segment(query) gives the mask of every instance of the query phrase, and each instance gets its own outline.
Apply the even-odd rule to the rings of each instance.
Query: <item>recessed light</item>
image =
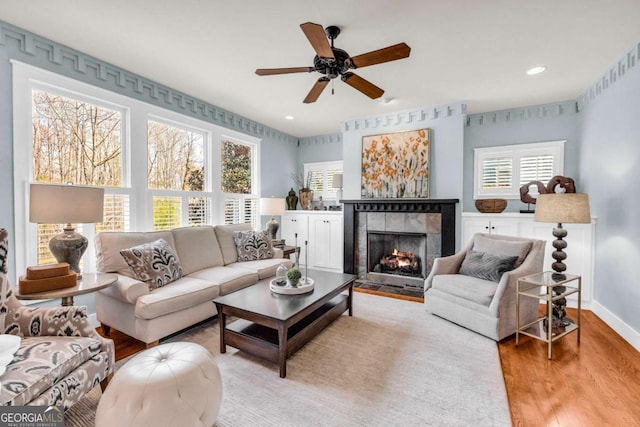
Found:
[[[545,71],[546,70],[546,66],[536,66],[527,70],[526,73],[528,75],[534,75],[539,74]]]
[[[291,115],[287,115],[283,117],[285,118],[283,119],[290,120],[294,120],[295,117]]]
[[[383,104],[388,104],[392,102],[393,100],[393,98],[391,97],[383,97],[385,98],[381,98],[380,103]]]

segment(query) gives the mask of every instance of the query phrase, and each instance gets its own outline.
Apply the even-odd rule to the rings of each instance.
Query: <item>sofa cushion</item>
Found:
[[[236,231],[242,231],[251,230],[251,224],[247,223],[243,224],[221,225],[214,226],[214,230],[223,256],[224,265],[226,265],[237,261],[237,251],[235,242],[232,234]]]
[[[160,239],[165,240],[171,247],[175,249],[174,239],[171,231],[158,231],[156,232],[102,232],[97,235],[95,240],[95,244],[97,260],[97,269],[101,272],[115,272],[126,276],[133,277],[133,273],[126,262],[120,254],[121,250]]]
[[[204,302],[210,301],[220,294],[220,288],[208,281],[188,276],[186,276],[161,288],[154,289],[152,292],[137,299],[135,306],[135,317],[145,319],[152,319],[198,305]]]
[[[242,262],[266,259],[271,259],[274,255],[271,240],[267,235],[266,231],[258,231],[249,230],[245,231],[234,231],[234,241],[236,245],[237,257],[237,262]]]
[[[95,339],[87,337],[49,336],[45,337],[27,337],[23,338],[19,349],[6,371],[2,376],[0,394],[0,405],[11,405],[18,406],[25,405],[50,388],[61,379],[90,359],[100,353],[102,343]]]
[[[246,270],[257,273],[259,278],[262,279],[275,276],[278,266],[283,262],[288,269],[294,264],[290,259],[277,258],[273,258],[269,259],[233,263],[225,267],[230,268],[234,268]]]
[[[503,273],[513,270],[518,257],[517,255],[511,256],[499,256],[484,252],[480,252],[473,250],[469,250],[466,254],[459,271],[459,274],[464,275],[471,276],[495,282],[499,282]]]
[[[166,285],[182,277],[183,273],[179,258],[175,252],[163,238],[156,241],[121,250],[120,253],[131,269],[135,278],[148,284],[150,288],[158,288]]]
[[[493,255],[504,256],[510,256],[517,255],[517,260],[515,264],[515,268],[522,264],[532,247],[532,241],[523,241],[499,239],[489,237],[480,235],[475,236],[475,237],[472,249],[478,252],[485,252]]]
[[[206,269],[190,274],[189,277],[198,278],[219,286],[221,296],[254,284],[258,282],[258,273],[247,269],[237,269],[226,266],[224,267],[215,267]]]
[[[175,242],[175,247],[182,264],[183,274],[187,275],[191,273],[205,268],[224,265],[222,253],[212,226],[196,226],[177,228],[172,230]]]
[[[445,274],[433,276],[432,287],[440,291],[487,307],[489,306],[497,289],[498,283],[486,280],[460,274]],[[428,292],[424,297],[428,299]]]

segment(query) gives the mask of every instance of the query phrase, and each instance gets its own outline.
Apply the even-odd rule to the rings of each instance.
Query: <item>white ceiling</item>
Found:
[[[210,103],[282,131],[300,137],[339,132],[340,121],[411,108],[465,101],[470,114],[575,99],[640,40],[640,0],[295,0],[120,0],[98,1],[76,0],[1,0],[0,19]],[[388,105],[372,100],[336,78],[333,97],[328,86],[315,104],[301,103],[319,76],[318,72],[260,77],[254,74],[256,68],[312,66],[314,52],[298,25],[306,22],[341,26],[342,32],[334,44],[353,56],[404,41],[412,48],[410,58],[363,68],[354,72],[385,90],[384,97],[394,98]],[[545,64],[549,71],[534,77],[525,76],[525,69],[538,64]],[[286,114],[295,115],[295,121],[284,120]]]

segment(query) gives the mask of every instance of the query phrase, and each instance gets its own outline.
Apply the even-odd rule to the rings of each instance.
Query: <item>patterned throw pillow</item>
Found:
[[[168,243],[161,238],[156,241],[121,250],[120,253],[131,269],[135,278],[143,282],[147,283],[150,289],[158,288],[166,285],[182,277],[183,273],[179,258]]]
[[[272,246],[271,240],[265,231],[234,231],[234,238],[238,257],[238,261],[248,261],[273,258],[274,252]]]
[[[466,275],[495,282],[499,282],[503,273],[514,269],[518,256],[505,256],[493,255],[488,253],[471,250],[466,254],[459,271],[460,274]]]

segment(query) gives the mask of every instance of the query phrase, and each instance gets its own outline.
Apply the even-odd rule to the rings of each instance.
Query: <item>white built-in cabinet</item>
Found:
[[[308,259],[308,267],[339,272],[343,271],[343,241],[344,237],[343,224],[343,216],[341,211],[291,211],[285,213],[281,221],[281,236],[285,241],[287,245],[295,245],[295,234],[297,233],[297,242],[301,249],[300,258],[300,264],[304,266]],[[309,253],[305,253],[305,241],[309,242],[306,248]]]
[[[534,238],[546,241],[543,271],[552,271],[551,265],[554,261],[551,254],[555,250],[551,244],[556,238],[551,234],[556,224],[535,222],[533,214],[508,213],[494,214],[462,213],[462,247],[466,246],[475,233],[485,233]],[[567,254],[567,258],[564,262],[567,267],[567,273],[576,274],[582,276],[582,305],[589,310],[593,295],[594,241],[596,219],[592,218],[591,224],[563,224],[563,228],[567,231],[567,237],[563,239],[567,242],[567,248],[563,251]],[[568,299],[570,306],[576,307],[576,295],[572,295]]]

